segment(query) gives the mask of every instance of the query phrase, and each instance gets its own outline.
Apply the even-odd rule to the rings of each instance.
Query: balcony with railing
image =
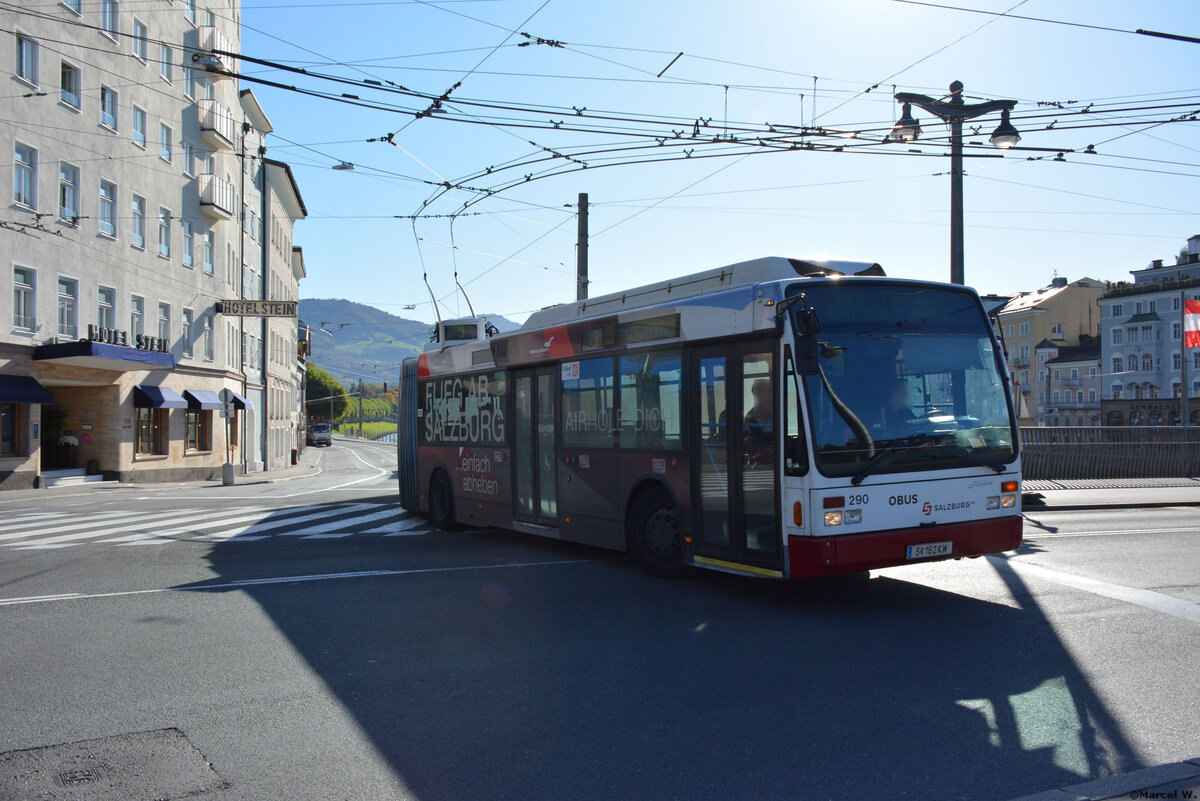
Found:
[[[218,149],[232,149],[236,141],[236,122],[230,110],[216,100],[202,98],[199,102],[199,120],[201,133],[207,143]]]
[[[217,220],[230,220],[235,218],[237,207],[237,191],[232,183],[214,174],[199,175],[200,201],[201,212]]]
[[[195,67],[206,70],[208,75],[215,79],[219,79],[231,77],[233,68],[232,57],[219,54],[235,52],[232,43],[216,26],[201,26],[199,30],[200,50],[192,54],[192,62]]]

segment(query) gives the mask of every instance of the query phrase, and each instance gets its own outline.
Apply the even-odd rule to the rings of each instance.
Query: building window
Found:
[[[170,341],[170,304],[159,302],[158,307],[157,334],[158,338],[166,342]]]
[[[1111,308],[1111,317],[1119,317],[1123,315],[1123,308],[1122,304],[1114,304]]]
[[[1096,379],[1097,375],[1097,367],[1093,366],[1088,367],[1088,379]]]
[[[132,215],[131,230],[131,238],[132,244],[136,247],[144,249],[146,240],[146,200],[139,196],[133,194],[131,204]]]
[[[1193,355],[1193,363],[1192,368],[1200,371],[1200,350],[1197,350]]]
[[[102,0],[101,5],[101,26],[104,32],[112,38],[117,40],[119,33],[119,3],[115,0]]]
[[[203,349],[205,361],[213,361],[214,357],[213,326],[212,314],[204,315],[203,322]]]
[[[110,182],[101,180],[99,186],[98,228],[101,234],[116,237],[116,218],[115,214],[116,202],[116,186]]]
[[[1023,360],[1028,360],[1029,356],[1029,344],[1022,344],[1019,348],[1019,358]]]
[[[81,77],[79,68],[65,62],[61,62],[60,75],[60,99],[66,104],[78,110],[81,106]]]
[[[114,90],[104,86],[100,86],[100,118],[102,125],[114,131],[118,129],[117,117],[118,101],[118,93]]]
[[[1111,344],[1122,344],[1124,339],[1123,334],[1123,329],[1115,327],[1111,330]]]
[[[133,54],[143,62],[148,61],[148,28],[145,23],[135,18],[133,21],[132,33],[133,43]]]
[[[181,139],[181,147],[184,175],[189,177],[194,176],[195,160],[194,147],[191,142],[186,139]]]
[[[173,132],[171,128],[165,124],[160,124],[160,158],[168,162],[172,162],[172,144]]]
[[[194,25],[196,21],[196,0],[184,0],[184,8],[185,18]]]
[[[136,338],[144,334],[144,325],[145,303],[144,298],[136,296],[131,296],[130,303],[130,335],[136,342]]]
[[[131,115],[132,139],[134,144],[145,149],[147,142],[147,113],[143,110],[133,105]]]
[[[1118,356],[1114,356],[1112,360],[1112,371],[1114,374],[1122,372],[1123,366],[1123,362],[1122,357]]]
[[[38,154],[37,149],[18,143],[14,147],[14,203],[35,210],[37,206],[37,166]]]
[[[59,218],[73,225],[77,224],[79,216],[79,183],[80,179],[79,168],[65,163],[60,163],[59,198]]]
[[[136,451],[137,455],[160,455],[164,453],[162,445],[162,432],[163,426],[162,419],[165,414],[164,410],[144,408],[137,408],[137,436]]]
[[[182,312],[182,352],[185,357],[192,357],[193,353],[192,337],[193,311],[185,308]]]
[[[31,330],[36,329],[36,319],[35,272],[31,269],[20,267],[14,267],[13,278],[14,283],[13,326],[20,329]]]
[[[1051,333],[1051,338],[1054,339],[1059,340],[1063,338],[1063,323],[1057,323],[1053,325]]]
[[[194,264],[194,242],[193,227],[190,221],[185,219],[181,221],[180,225],[183,239],[182,258],[183,265],[191,268]]]
[[[1176,352],[1172,354],[1172,370],[1180,370],[1182,367],[1182,358],[1181,354]]]
[[[1112,399],[1117,400],[1122,399],[1123,395],[1123,387],[1118,384],[1114,384],[1111,389]]]
[[[58,295],[57,299],[58,319],[57,331],[59,335],[73,339],[78,335],[76,310],[78,297],[78,282],[74,280],[60,277],[58,281]]]
[[[1052,391],[1052,402],[1056,404],[1059,403],[1060,397],[1060,392],[1057,388]]]
[[[1136,355],[1129,355],[1126,362],[1127,370],[1132,372],[1137,370],[1138,365],[1138,361]]]
[[[1057,382],[1061,380],[1061,372],[1057,367],[1052,370],[1053,381]]]
[[[1148,313],[1156,313],[1156,301],[1151,299],[1148,303]]]
[[[187,431],[186,451],[206,451],[211,450],[211,442],[210,437],[212,412],[207,410],[194,411],[190,410],[186,412]]]
[[[1149,354],[1143,354],[1142,359],[1142,371],[1152,371],[1154,368],[1153,361],[1153,357]]]
[[[1079,379],[1079,372],[1078,368],[1070,368],[1070,380],[1076,383]]]
[[[1148,325],[1143,325],[1141,328],[1141,336],[1142,340],[1147,342],[1154,341],[1155,338],[1152,334],[1152,326]]]
[[[18,444],[18,437],[21,430],[20,422],[20,406],[15,403],[0,404],[0,454],[7,455],[19,455],[21,450]]]
[[[1030,332],[1030,322],[1020,322],[1019,325],[1019,334],[1022,336],[1028,336]]]
[[[102,328],[112,329],[115,328],[115,289],[104,287],[99,287],[98,292],[97,319],[97,325]]]
[[[16,38],[16,73],[18,77],[35,86],[38,84],[38,71],[39,49],[37,43],[28,37],[18,34]]]
[[[166,258],[170,258],[171,252],[170,244],[171,236],[171,211],[161,206],[158,212],[158,253],[160,257]]]
[[[214,270],[215,235],[212,230],[206,230],[204,234],[203,253],[203,269],[206,274],[212,275]]]
[[[1180,297],[1172,297],[1172,311],[1179,311],[1180,307]]]
[[[1135,315],[1142,314],[1142,302],[1135,302]]]
[[[169,83],[173,83],[173,51],[171,47],[163,43],[160,47],[160,76]]]
[[[1179,341],[1181,337],[1181,326],[1180,322],[1172,322],[1172,333],[1171,337],[1172,341]]]
[[[1088,403],[1095,403],[1097,399],[1097,390],[1094,388],[1090,388],[1088,391]]]
[[[1134,342],[1138,341],[1138,329],[1135,327],[1131,327],[1126,330],[1126,336],[1128,342]]]

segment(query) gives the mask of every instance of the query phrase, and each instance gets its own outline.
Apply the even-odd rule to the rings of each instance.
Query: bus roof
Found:
[[[536,329],[559,325],[588,317],[644,307],[746,285],[810,276],[847,275],[885,276],[884,272],[878,263],[840,260],[802,260],[779,257],[764,257],[580,301],[556,305],[531,314],[522,329]]]

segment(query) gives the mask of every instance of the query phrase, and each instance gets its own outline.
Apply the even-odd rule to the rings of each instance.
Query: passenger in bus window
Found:
[[[753,462],[767,464],[774,463],[774,418],[771,380],[767,379],[756,379],[750,389],[755,402],[745,417],[746,456]]]

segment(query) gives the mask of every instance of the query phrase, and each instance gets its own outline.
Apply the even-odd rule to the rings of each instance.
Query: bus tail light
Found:
[[[793,505],[793,517],[794,525],[798,527],[803,526],[803,520],[802,505],[800,501],[796,501]]]
[[[844,507],[845,503],[845,499],[844,496],[828,496],[823,499],[823,508],[828,509],[838,509]]]

